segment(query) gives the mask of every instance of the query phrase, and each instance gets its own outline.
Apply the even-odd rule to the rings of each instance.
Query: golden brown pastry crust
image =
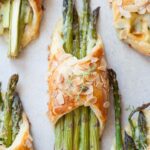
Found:
[[[31,136],[30,134],[29,127],[29,123],[27,117],[25,113],[23,113],[23,121],[21,125],[20,130],[17,136],[16,137],[16,138],[10,147],[6,148],[4,146],[0,146],[0,150],[33,150],[33,148],[32,141],[33,141]]]
[[[70,54],[65,53],[62,44],[63,42],[61,36],[61,23],[59,22],[54,33],[52,43],[50,50],[49,63],[49,76],[48,80],[49,88],[50,101],[48,105],[49,110],[48,114],[51,120],[54,124],[64,115],[72,111],[80,106],[90,106],[95,113],[101,124],[101,133],[104,126],[105,122],[107,118],[107,112],[109,105],[108,97],[109,89],[106,67],[106,62],[104,56],[104,52],[102,43],[100,37],[99,38],[96,45],[86,57],[80,60],[74,57]]]
[[[23,35],[21,43],[21,47],[23,48],[27,45],[33,40],[37,38],[39,34],[40,26],[41,21],[43,12],[42,5],[42,0],[28,0],[33,11],[33,18],[32,23],[26,26],[25,31]]]
[[[112,0],[112,4],[114,19],[114,24],[118,34],[119,38],[121,39],[130,45],[135,49],[141,53],[145,55],[146,55],[150,56],[150,29],[149,31],[150,25],[150,2],[147,0]]]

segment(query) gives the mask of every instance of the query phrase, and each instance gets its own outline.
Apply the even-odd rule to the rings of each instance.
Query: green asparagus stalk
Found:
[[[63,34],[64,38],[63,36],[64,42],[64,48],[67,53],[72,53],[73,43],[73,1],[71,0],[64,0],[63,5],[64,9],[63,16]]]
[[[81,117],[81,112],[79,107],[78,109],[77,109],[73,112],[74,114],[74,124],[73,139],[73,150],[79,150],[80,138],[80,131]]]
[[[85,57],[86,56],[87,44],[87,37],[89,22],[89,16],[90,18],[89,11],[90,13],[89,4],[89,0],[83,0],[83,12],[81,20],[81,29],[80,33],[81,31],[81,37],[80,35],[81,39],[81,45],[80,54],[81,58]]]
[[[11,145],[12,141],[12,103],[14,94],[18,80],[18,78],[19,78],[17,74],[13,75],[10,79],[7,90],[5,97],[4,104],[4,132],[5,130],[4,144],[7,146],[5,147],[9,147]]]
[[[94,113],[94,111],[93,113],[91,109],[90,114],[90,150],[100,150],[100,125],[98,120]]]
[[[14,93],[12,107],[12,126],[13,124],[12,129],[12,141],[14,141],[16,137],[17,133],[18,134],[20,127],[20,123],[22,119],[22,114],[23,110],[20,98],[18,94],[19,93]]]
[[[79,19],[77,11],[75,6],[74,4],[73,11],[73,55],[77,57],[78,58],[80,58],[80,41],[79,26]],[[74,123],[73,138],[73,150],[79,150],[80,136],[80,127],[81,117],[80,108],[76,109],[73,113]]]
[[[83,0],[83,12],[81,20],[80,42],[80,58],[82,58],[86,56],[87,44],[87,37],[89,22],[89,15],[90,17],[89,13],[90,9],[89,8],[89,0]],[[79,149],[82,150],[88,150],[89,148],[89,109],[90,108],[82,106],[84,107],[81,107],[81,121],[80,138],[80,145]]]
[[[94,46],[95,46],[97,38],[97,32],[96,25],[97,27],[97,22],[99,14],[100,7],[97,7],[93,12],[90,17],[89,26],[88,31],[87,44],[88,42],[87,47],[87,53],[89,53]]]
[[[88,150],[89,148],[89,108],[87,107],[81,107],[81,122],[80,137],[80,145],[79,149],[82,150]]]
[[[24,33],[26,22],[25,21],[27,20],[25,20],[27,16],[28,11],[27,13],[28,10],[27,7],[28,9],[27,5],[28,7],[28,1],[26,0],[22,0],[21,2],[20,11],[19,20],[18,31],[19,29],[18,34],[18,48],[17,52],[18,50],[16,57],[19,53],[21,48],[21,41]]]
[[[66,150],[72,150],[73,146],[72,147],[73,141],[73,115],[74,114],[70,113],[66,115],[65,116],[65,117],[59,120],[55,128],[56,132],[56,136],[55,147],[56,150],[59,150],[63,148]],[[73,1],[71,0],[63,0],[63,32],[64,48],[67,53],[73,53],[72,48],[73,50]],[[62,127],[64,128],[63,132],[61,131]],[[64,120],[64,121],[61,120],[65,119]]]
[[[64,125],[64,149],[67,150],[72,150],[73,148],[73,115],[71,111],[70,113],[65,116]]]
[[[64,144],[63,146],[64,142],[64,139],[63,141],[64,137],[64,117],[60,118],[60,119],[56,125],[55,130],[55,150],[63,150],[64,148],[63,149]]]
[[[80,28],[79,23],[79,19],[77,11],[75,6],[74,4],[73,11],[73,55],[77,57],[79,60],[80,56],[80,36],[79,32]]]
[[[92,110],[90,110],[90,149],[93,150],[99,150],[100,148],[100,127],[99,122],[97,118]],[[96,8],[93,12],[90,17],[88,32],[87,45],[87,53],[89,53],[94,46],[95,46],[97,38],[97,31],[96,29],[97,21],[99,13],[99,8],[100,7]]]
[[[116,77],[116,73],[111,69],[108,70],[109,78],[110,86],[112,87],[113,91],[114,100],[115,116],[115,122],[116,138],[116,150],[122,150],[123,148],[122,138],[121,127],[121,99],[119,93],[118,81],[117,81]]]

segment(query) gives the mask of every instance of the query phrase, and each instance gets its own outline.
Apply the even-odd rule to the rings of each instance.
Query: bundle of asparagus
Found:
[[[29,134],[29,124],[26,116],[23,110],[23,109],[20,98],[16,90],[17,83],[19,78],[17,74],[13,74],[15,75],[12,75],[8,84],[7,91],[5,94],[2,94],[1,89],[1,82],[0,85],[0,128],[0,149],[3,150],[9,148],[12,150],[20,150],[18,149],[27,150],[32,150],[32,140]],[[25,143],[28,139],[29,143]]]
[[[0,1],[0,35],[3,35],[9,37],[9,50],[8,55],[11,57],[17,57],[22,48],[26,46],[29,42],[37,37],[39,31],[39,27],[42,13],[42,7],[39,7],[41,2],[28,0],[7,0],[3,1]]]
[[[55,127],[55,150],[90,150],[88,149],[95,150],[99,150],[100,148],[100,123],[94,112],[88,107],[82,106],[71,112],[65,115],[61,118],[58,121]],[[83,11],[81,17],[79,17],[74,3],[73,0],[63,0],[63,46],[66,53],[70,53],[71,54],[77,58],[80,59],[84,58],[87,54],[89,54],[96,44],[97,38],[97,32],[96,28],[99,11],[99,7],[95,9],[91,14],[90,9],[90,4],[89,0],[83,0]],[[87,90],[86,87],[82,87],[82,90]]]
[[[119,93],[118,81],[117,81],[116,77],[116,73],[111,69],[108,70],[108,71],[110,83],[113,89],[114,100],[115,116],[115,121],[116,137],[115,142],[116,140],[115,146],[111,149],[120,150],[124,150],[122,149],[129,150],[148,150],[150,147],[150,140],[149,136],[150,122],[149,120],[150,112],[149,110],[144,110],[150,106],[150,103],[145,104],[140,107],[138,107],[131,112],[128,119],[129,123],[129,125],[125,131],[124,135],[124,139],[123,140],[121,121],[121,99]],[[133,115],[137,112],[139,112],[139,113],[137,121],[132,119]]]

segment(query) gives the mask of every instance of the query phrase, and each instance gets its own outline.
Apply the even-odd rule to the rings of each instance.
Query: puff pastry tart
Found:
[[[0,90],[0,114],[1,115],[0,122],[0,150],[33,150],[32,142],[32,138],[30,134],[29,127],[29,123],[26,115],[24,111],[21,103],[20,98],[18,94],[15,89],[16,89],[16,85],[18,81],[18,75],[13,75],[10,80],[10,81],[8,85],[7,92],[4,94],[3,95]]]
[[[50,50],[49,63],[49,76],[48,80],[50,100],[49,105],[49,116],[51,120],[54,124],[64,115],[76,109],[80,106],[90,106],[95,113],[101,124],[101,128],[103,129],[105,123],[107,118],[107,111],[109,103],[108,98],[108,92],[109,90],[106,67],[106,62],[104,56],[104,51],[102,42],[99,36],[96,45],[88,55],[82,59],[78,59],[70,54],[66,53],[63,48],[62,41],[61,32],[62,28],[60,22],[57,26],[55,31],[53,35],[53,38]]]
[[[114,24],[118,34],[119,38],[127,43],[142,54],[150,56],[150,1],[148,0],[112,0],[112,5],[114,20]]]
[[[9,50],[8,55],[11,57],[17,57],[21,49],[25,47],[33,40],[37,38],[39,34],[40,24],[42,16],[42,11],[43,13],[42,6],[42,0],[8,0],[4,1],[0,1],[0,35],[4,35],[9,44]]]

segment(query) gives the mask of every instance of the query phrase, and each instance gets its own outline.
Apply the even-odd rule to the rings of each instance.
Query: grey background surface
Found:
[[[20,55],[20,59],[16,60],[11,60],[7,58],[7,45],[1,37],[0,40],[0,79],[3,83],[3,89],[6,90],[6,86],[8,79],[12,73],[17,73],[20,75],[20,79],[18,87],[23,104],[24,108],[27,113],[31,123],[31,129],[34,140],[35,150],[53,150],[54,140],[54,130],[47,117],[47,103],[49,99],[47,92],[48,87],[47,86],[48,64],[47,57],[48,59],[48,53],[47,49],[51,41],[51,35],[57,21],[61,16],[62,6],[62,0],[45,0],[44,4],[45,8],[44,16],[42,21],[40,37],[35,41],[30,44]],[[125,109],[130,105],[138,106],[144,102],[150,101],[150,58],[143,56],[130,48],[125,44],[118,39],[113,25],[112,11],[107,1],[101,0],[91,0],[92,7],[101,6],[100,16],[98,28],[103,40],[105,47],[106,54],[109,67],[112,67],[117,72],[123,104],[123,124],[127,123],[127,117],[128,113]],[[110,106],[108,121],[102,139],[103,150],[109,150],[111,146],[113,140],[114,134],[114,118],[113,105]]]

